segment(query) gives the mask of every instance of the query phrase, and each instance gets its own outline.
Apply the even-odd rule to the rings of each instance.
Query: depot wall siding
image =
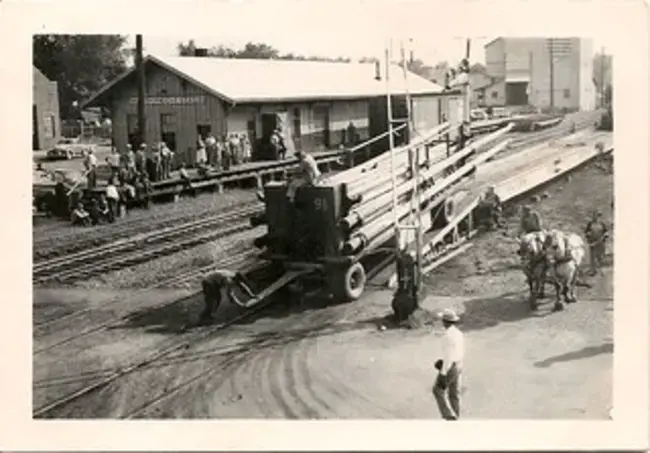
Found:
[[[147,67],[146,80],[147,101],[145,105],[146,126],[145,139],[146,144],[159,143],[163,138],[163,133],[174,133],[176,139],[175,148],[177,163],[184,161],[190,163],[195,161],[197,133],[197,126],[201,125],[210,126],[214,135],[226,134],[226,106],[224,102],[199,87],[187,82],[174,74],[157,66],[152,65]],[[124,86],[113,102],[113,123],[114,143],[120,150],[124,150],[134,129],[133,121],[137,121],[137,85],[133,83]],[[172,115],[173,120],[172,124],[163,125],[163,115]]]
[[[262,127],[262,115],[275,113],[282,115],[284,119],[282,126],[284,136],[293,140],[296,147],[300,147],[308,151],[322,150],[327,146],[332,148],[344,143],[348,126],[352,123],[355,127],[358,139],[362,141],[367,139],[369,133],[368,100],[353,100],[349,101],[286,103],[243,105],[238,105],[231,109],[227,117],[227,127],[228,133],[244,134],[254,135],[250,138],[260,140],[263,134]],[[300,119],[298,124],[296,118]]]

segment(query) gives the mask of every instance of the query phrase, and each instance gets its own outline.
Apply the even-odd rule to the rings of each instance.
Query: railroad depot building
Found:
[[[33,127],[33,150],[47,150],[52,148],[56,143],[60,137],[61,133],[58,86],[57,82],[49,80],[40,70],[33,66],[33,98],[32,105]]]
[[[371,64],[299,61],[226,59],[207,57],[158,57],[149,55],[143,60],[146,87],[145,108],[146,124],[145,143],[164,142],[188,163],[194,162],[198,135],[212,134],[216,137],[231,134],[248,134],[255,151],[277,126],[281,127],[286,140],[291,138],[296,146],[308,151],[319,151],[359,142],[387,131],[386,98],[386,82],[383,68]],[[104,106],[111,109],[114,145],[121,151],[130,143],[137,146],[137,75],[134,68],[103,88],[85,103],[85,107]],[[442,122],[444,117],[454,119],[461,103],[458,93],[444,92],[442,87],[410,72],[407,87],[412,99],[412,115],[417,131],[426,130]],[[390,73],[391,92],[396,94],[393,104],[393,116],[404,118],[406,107],[403,94],[406,90],[401,67],[393,66]]]

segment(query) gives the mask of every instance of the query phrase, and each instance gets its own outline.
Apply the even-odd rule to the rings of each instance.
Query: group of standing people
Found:
[[[118,179],[121,182],[126,181],[132,183],[136,180],[145,178],[150,181],[158,181],[169,179],[173,164],[175,154],[163,141],[150,147],[144,143],[140,145],[135,152],[131,145],[127,144],[126,152],[120,154],[114,146],[111,153],[105,160],[111,169],[111,176]]]
[[[227,135],[225,134],[216,139],[211,133],[204,136],[199,135],[197,142],[196,164],[200,171],[202,167],[213,167],[219,170],[228,170],[233,166],[252,161],[252,146],[247,134],[238,134],[232,133]]]

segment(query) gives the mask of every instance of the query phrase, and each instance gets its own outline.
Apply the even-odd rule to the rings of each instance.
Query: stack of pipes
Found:
[[[428,160],[424,157],[426,153],[415,153],[416,147],[430,146],[442,134],[448,132],[448,124],[441,125],[419,140],[395,150],[395,164],[397,183],[395,190],[398,201],[397,216],[400,221],[408,216],[412,209],[409,202],[414,190],[409,155],[420,155],[420,193],[422,215],[430,212],[435,206],[445,202],[441,192],[483,163],[508,146],[509,140],[494,142],[509,132],[515,125],[511,124],[472,143],[447,158],[445,145],[434,146],[430,151]],[[367,249],[379,247],[391,238],[394,233],[393,223],[394,215],[392,201],[393,193],[390,168],[390,156],[382,155],[363,165],[338,174],[332,182],[346,184],[348,197],[358,201],[340,223],[345,239],[341,251],[345,255],[355,255]],[[454,172],[448,175],[448,170],[454,168]]]

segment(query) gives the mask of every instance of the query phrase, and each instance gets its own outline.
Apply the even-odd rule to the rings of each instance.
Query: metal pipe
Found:
[[[488,159],[504,149],[509,145],[510,140],[506,140],[488,151],[479,156],[452,173],[452,174],[437,182],[423,193],[422,197],[429,201],[452,183],[462,178],[464,174],[473,169]],[[411,210],[410,206],[405,205],[393,213],[386,214],[377,218],[370,223],[361,227],[359,231],[345,243],[349,246],[343,248],[343,250],[354,249],[355,245],[359,243],[357,237],[366,237],[365,242],[369,244],[375,242],[375,238],[384,232],[390,223],[390,216],[397,217],[398,221],[409,214]],[[429,212],[436,203],[430,203],[421,211],[424,213]]]
[[[442,161],[431,166],[422,176],[424,180],[435,177],[441,173],[447,168],[463,158],[476,151],[481,147],[506,134],[515,125],[511,122],[506,128],[491,134],[466,147],[466,148],[454,154],[450,157]],[[349,226],[359,224],[357,218],[363,219],[367,217],[377,210],[375,206],[388,205],[390,202],[390,197],[393,196],[393,207],[397,207],[397,198],[412,189],[411,184],[405,183],[396,188],[391,186],[392,193],[378,197],[371,205],[364,203],[358,207],[346,217],[342,221],[342,225]],[[491,153],[489,150],[486,154]]]

